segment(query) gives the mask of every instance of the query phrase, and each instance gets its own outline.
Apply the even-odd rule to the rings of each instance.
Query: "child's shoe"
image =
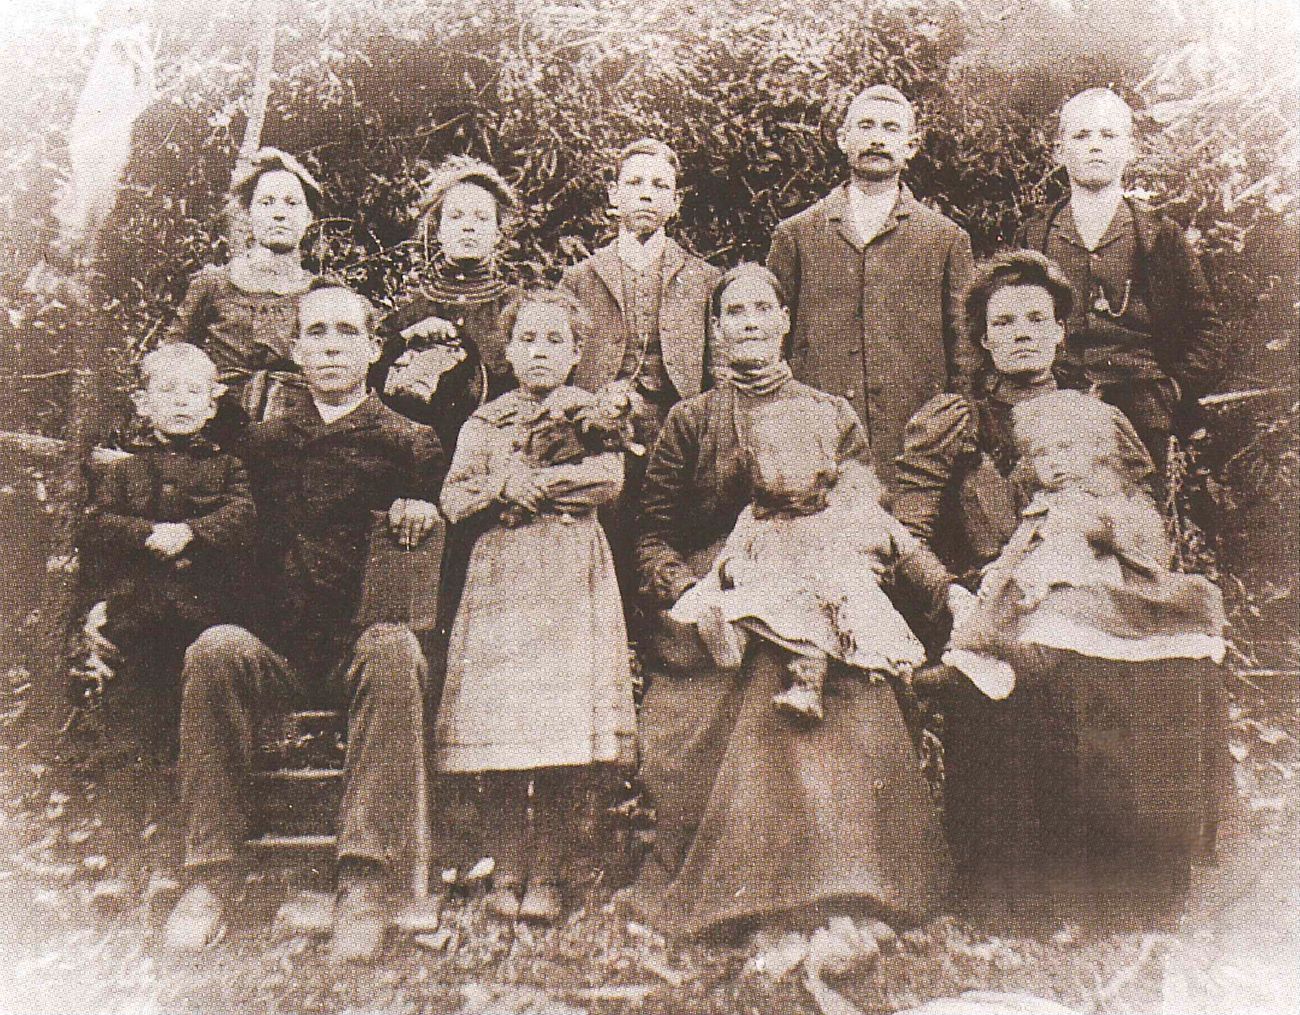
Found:
[[[484,899],[484,906],[488,914],[508,922],[514,922],[520,915],[520,884],[512,879],[497,879],[493,888]]]
[[[794,656],[786,666],[790,675],[790,686],[773,696],[773,703],[779,712],[793,719],[809,722],[819,722],[824,718],[823,695],[824,682],[828,667],[828,657]]]
[[[116,645],[103,635],[103,629],[107,623],[107,602],[100,601],[95,604],[88,613],[81,632],[81,651],[73,669],[78,696],[92,702],[103,696],[108,683],[116,676],[116,669],[120,662],[120,653]]]
[[[548,924],[555,924],[563,914],[563,902],[558,886],[551,882],[530,883],[518,910],[519,918],[526,921]]]

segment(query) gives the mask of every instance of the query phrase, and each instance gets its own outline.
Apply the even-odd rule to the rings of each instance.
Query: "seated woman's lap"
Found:
[[[642,716],[644,756],[643,778],[656,800],[665,846],[657,850],[658,874],[672,883],[657,893],[659,907],[678,931],[695,932],[809,907],[852,908],[906,923],[921,918],[940,904],[950,876],[947,851],[893,691],[842,669],[828,688],[826,721],[811,727],[796,727],[772,709],[771,698],[783,679],[784,657],[776,647],[756,640],[738,676],[718,671],[659,677],[647,696]],[[666,870],[680,858],[680,870]]]

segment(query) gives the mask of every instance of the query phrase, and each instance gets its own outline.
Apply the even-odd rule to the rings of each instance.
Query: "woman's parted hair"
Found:
[[[508,301],[501,312],[500,322],[507,344],[513,340],[513,333],[523,307],[534,303],[560,307],[566,312],[576,347],[581,349],[586,338],[592,331],[594,327],[588,315],[573,295],[566,289],[549,286],[533,286],[519,289]]]
[[[1048,292],[1053,302],[1054,316],[1058,322],[1064,323],[1073,311],[1077,297],[1071,284],[1057,264],[1039,252],[1027,249],[1017,249],[1003,252],[978,264],[964,298],[968,334],[974,343],[981,346],[987,334],[987,307],[993,295],[1003,288],[1018,286],[1037,286]]]
[[[463,155],[452,155],[443,160],[424,182],[422,195],[418,205],[418,210],[422,220],[436,228],[446,196],[453,187],[463,183],[473,184],[488,192],[496,202],[499,226],[504,233],[512,224],[518,207],[518,198],[515,190],[494,167],[478,159]]]
[[[788,301],[782,285],[774,273],[764,265],[754,262],[741,262],[726,272],[715,285],[710,296],[710,310],[713,318],[721,318],[721,301],[726,289],[734,282],[743,278],[752,278],[767,283],[772,289],[782,307],[788,307]]]
[[[277,148],[265,147],[254,153],[248,164],[238,170],[231,184],[230,193],[244,209],[249,209],[259,179],[268,172],[285,171],[296,177],[302,186],[307,205],[314,215],[319,215],[323,192],[320,184],[297,158]]]

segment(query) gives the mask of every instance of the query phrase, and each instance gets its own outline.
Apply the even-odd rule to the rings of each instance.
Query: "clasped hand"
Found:
[[[511,471],[507,476],[501,492],[501,499],[508,503],[516,505],[531,513],[537,513],[545,500],[551,495],[551,484],[546,481],[538,470],[527,468],[520,468]]]
[[[457,331],[455,324],[445,319],[435,316],[430,316],[402,330],[399,335],[405,342],[409,343],[413,340],[432,341],[449,341],[456,337]]]
[[[411,548],[419,544],[435,527],[438,516],[437,506],[429,502],[416,499],[399,499],[394,501],[389,511],[389,527],[403,548]]]
[[[194,533],[189,524],[160,522],[153,525],[151,533],[145,540],[145,548],[167,560],[172,560],[181,554],[193,539]]]

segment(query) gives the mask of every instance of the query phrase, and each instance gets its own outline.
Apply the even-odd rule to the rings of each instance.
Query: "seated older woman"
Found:
[[[1091,649],[1054,654],[1045,673],[1020,683],[1006,700],[991,701],[962,678],[950,679],[939,693],[944,716],[945,824],[964,885],[989,898],[1059,885],[1063,876],[1105,874],[1107,845],[1137,834],[1138,823],[1164,826],[1147,837],[1177,852],[1212,843],[1219,786],[1225,773],[1222,724],[1225,701],[1217,671],[1206,660],[1119,656]],[[896,471],[895,515],[972,587],[1011,540],[1039,482],[1012,430],[1015,412],[1057,389],[1053,369],[1075,293],[1054,263],[1034,251],[1011,251],[979,266],[965,303],[973,340],[987,352],[985,368],[972,395],[940,395],[921,408],[908,425]],[[1106,430],[1113,434],[1115,464],[1135,488],[1148,485],[1154,469],[1130,423],[1119,411],[1098,405],[1108,413]],[[1187,867],[1173,862],[1174,881],[1151,887],[1162,894],[1177,893]]]
[[[948,854],[892,686],[833,660],[825,687],[825,719],[816,723],[793,723],[772,706],[787,674],[788,652],[767,638],[751,639],[737,671],[719,668],[705,651],[695,627],[676,626],[662,615],[661,668],[648,689],[641,716],[643,779],[659,816],[656,845],[631,896],[664,931],[693,934],[778,918],[819,919],[847,909],[902,924],[922,919],[942,902],[950,876]],[[644,591],[666,612],[705,575],[754,491],[749,442],[756,420],[784,404],[805,423],[807,444],[831,449],[836,463],[870,462],[865,432],[847,402],[794,381],[780,351],[790,322],[777,280],[763,267],[741,264],[723,277],[713,294],[712,311],[730,367],[721,385],[672,408],[647,468],[637,552]],[[944,611],[948,588],[942,567],[902,531],[885,585],[917,592],[932,610]]]

